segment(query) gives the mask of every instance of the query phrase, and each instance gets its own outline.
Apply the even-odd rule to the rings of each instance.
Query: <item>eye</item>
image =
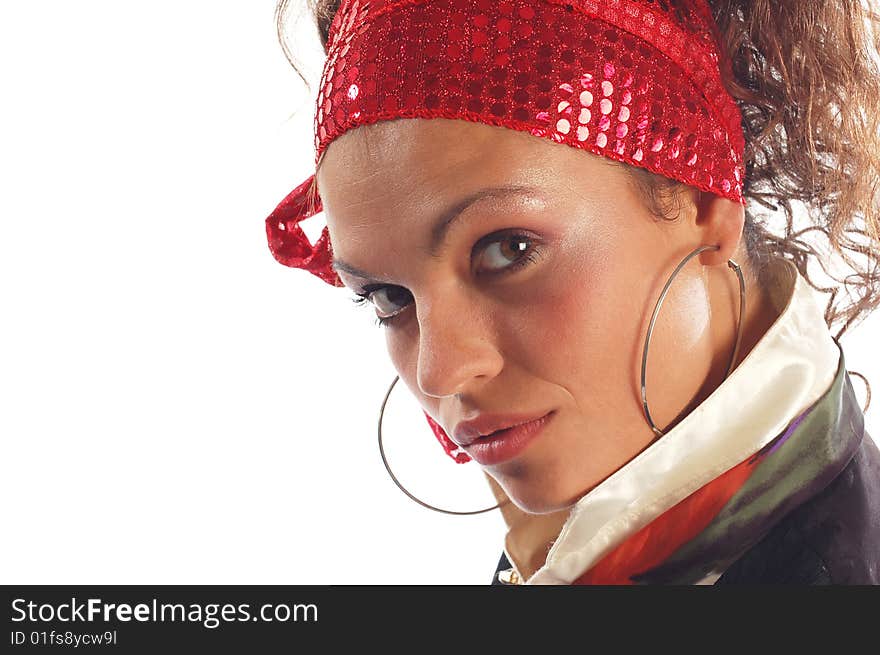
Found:
[[[390,285],[367,285],[362,292],[358,293],[356,298],[351,299],[359,305],[369,302],[377,307],[377,325],[386,325],[392,317],[403,310],[408,302],[412,297],[410,293],[402,287]]]
[[[538,257],[538,249],[531,243],[535,240],[528,235],[517,232],[496,232],[478,241],[472,250],[478,255],[473,259],[478,263],[488,263],[488,272],[480,272],[480,266],[476,268],[476,274],[493,276],[511,273],[536,261]],[[412,297],[409,291],[402,287],[391,285],[376,284],[366,286],[351,300],[360,305],[370,302],[377,307],[377,325],[386,325],[405,309]]]
[[[535,248],[529,244],[534,240],[527,235],[516,233],[504,233],[499,237],[497,233],[487,237],[475,246],[475,250],[484,242],[489,244],[479,252],[484,256],[477,259],[491,264],[500,263],[500,266],[488,266],[490,275],[500,272],[509,272],[535,260]]]

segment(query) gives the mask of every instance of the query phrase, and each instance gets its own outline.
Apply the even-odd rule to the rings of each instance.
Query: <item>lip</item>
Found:
[[[479,414],[476,418],[459,422],[454,426],[452,435],[456,443],[464,447],[477,440],[494,432],[530,422],[543,417],[550,412],[541,410],[540,412],[503,414],[486,412]]]
[[[462,447],[472,458],[482,465],[487,466],[500,463],[514,458],[527,448],[526,447],[542,433],[547,424],[555,414],[555,410],[534,419],[472,440]]]

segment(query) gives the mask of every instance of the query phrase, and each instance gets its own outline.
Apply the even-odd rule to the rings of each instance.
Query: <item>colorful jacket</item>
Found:
[[[492,584],[726,584],[733,583],[880,584],[880,451],[869,434],[847,370],[842,346],[829,333],[815,293],[791,262],[780,258],[773,263],[774,281],[770,293],[781,312],[774,324],[728,378],[704,401],[670,431],[580,499],[574,506],[555,516],[526,514],[511,504],[502,511],[509,529]],[[489,478],[497,499],[507,498],[501,488]]]

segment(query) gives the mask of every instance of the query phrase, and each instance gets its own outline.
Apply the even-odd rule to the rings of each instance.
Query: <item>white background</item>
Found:
[[[0,583],[462,583],[487,584],[495,568],[505,529],[499,513],[457,517],[429,512],[403,495],[386,475],[375,442],[379,407],[394,374],[371,310],[350,304],[351,293],[274,262],[265,243],[264,219],[281,198],[313,170],[312,106],[322,60],[305,61],[313,88],[307,90],[284,57],[275,32],[274,1],[64,1],[0,3],[0,153],[0,303],[0,494]],[[495,503],[476,464],[456,465],[446,458],[405,387],[398,383],[386,409],[385,440],[397,474],[431,502],[466,510]],[[880,359],[869,335],[880,334],[876,315],[843,339],[848,367],[868,375],[880,390]],[[301,57],[320,53],[316,35],[292,40]],[[877,437],[877,400],[867,415],[868,429]]]

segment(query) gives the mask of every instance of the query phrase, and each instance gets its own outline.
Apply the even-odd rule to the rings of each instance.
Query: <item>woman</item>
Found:
[[[590,584],[772,582],[877,584],[880,576],[880,453],[865,427],[837,338],[877,306],[880,235],[877,202],[880,78],[870,50],[876,45],[859,2],[536,0],[345,0],[312,6],[326,58],[315,115],[316,173],[291,192],[265,221],[271,251],[277,260],[353,290],[376,310],[393,364],[447,453],[461,463],[475,458],[490,482],[509,529],[493,583]],[[808,265],[829,264],[802,235],[809,231],[825,234],[835,254],[858,253],[862,261],[847,258],[850,282],[863,290],[859,303],[841,306],[834,292],[824,312]],[[297,222],[323,210],[328,223],[315,245],[306,239]],[[794,202],[806,203],[814,225],[795,233]],[[783,209],[787,224],[774,230],[760,207]]]

